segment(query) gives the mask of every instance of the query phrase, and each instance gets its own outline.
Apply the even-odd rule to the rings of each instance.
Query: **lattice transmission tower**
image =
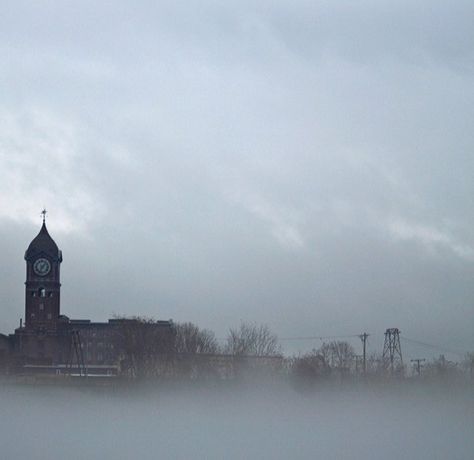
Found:
[[[383,361],[385,369],[389,369],[391,374],[398,372],[403,369],[403,361],[401,348],[400,341],[400,332],[398,328],[388,328],[385,333],[385,338],[383,352]]]

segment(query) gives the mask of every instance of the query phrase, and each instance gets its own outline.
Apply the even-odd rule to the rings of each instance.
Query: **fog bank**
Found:
[[[405,387],[391,392],[380,388],[364,389],[329,389],[302,394],[288,388],[254,390],[233,388],[224,390],[196,389],[190,391],[180,388],[135,392],[38,387],[2,387],[0,391],[0,402],[3,412],[0,434],[1,458],[61,459],[130,459],[183,458],[230,459],[302,459],[311,458],[364,459],[470,459],[474,449],[472,431],[474,416],[472,391],[454,391],[447,388],[426,392],[426,388]]]

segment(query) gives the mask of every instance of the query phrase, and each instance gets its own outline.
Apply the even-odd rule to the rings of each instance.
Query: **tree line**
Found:
[[[336,340],[323,343],[320,347],[309,352],[288,357],[284,357],[278,337],[267,325],[243,322],[236,328],[231,328],[222,344],[216,337],[213,331],[200,328],[191,322],[175,323],[168,329],[158,328],[156,320],[139,317],[135,317],[123,322],[117,334],[117,347],[121,350],[120,361],[122,375],[135,379],[153,378],[194,380],[205,379],[237,379],[259,377],[290,379],[297,384],[308,385],[317,385],[324,382],[358,380],[382,380],[395,377],[422,378],[428,380],[474,378],[474,353],[467,354],[461,363],[449,361],[443,355],[410,370],[408,366],[401,366],[391,373],[381,356],[374,354],[367,356],[364,367],[361,358],[349,342]]]

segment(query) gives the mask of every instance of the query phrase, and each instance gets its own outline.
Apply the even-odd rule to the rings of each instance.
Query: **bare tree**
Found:
[[[474,352],[467,352],[461,364],[463,369],[466,373],[466,375],[473,379],[474,375]]]
[[[206,329],[201,329],[193,323],[187,322],[175,324],[175,329],[176,333],[174,347],[174,375],[179,378],[189,380],[217,378],[219,372],[218,365],[220,348],[213,332]]]
[[[279,344],[277,335],[272,332],[267,325],[258,325],[254,323],[241,322],[239,329],[230,329],[225,349],[227,353],[237,356],[247,355],[250,356],[277,356],[281,354],[281,347]]]
[[[322,381],[330,375],[331,370],[323,355],[320,354],[318,350],[312,350],[312,352],[293,358],[290,363],[291,374],[299,384],[314,384]]]
[[[150,318],[138,317],[124,318],[116,318],[115,342],[114,346],[119,350],[122,364],[122,370],[130,376],[135,378],[154,377],[159,376],[169,364],[174,350],[175,334],[174,328],[170,327],[169,323],[157,321]]]
[[[354,348],[348,342],[342,341],[334,341],[330,343],[332,359],[333,366],[338,369],[350,369],[352,364],[354,360],[355,354]]]
[[[179,323],[175,325],[176,334],[175,341],[175,346],[174,348],[176,353],[192,354],[199,353],[204,353],[215,354],[219,352],[219,345],[215,337],[214,332],[206,329],[199,329],[199,327],[194,324],[189,322]]]
[[[324,361],[328,366],[332,366],[332,349],[329,343],[324,342],[318,350],[313,350],[312,354],[316,354],[320,356],[324,359]]]
[[[445,355],[440,355],[439,357],[430,361],[425,364],[424,369],[424,373],[427,378],[443,380],[447,380],[459,377],[460,371],[458,363],[446,359]]]
[[[383,358],[381,354],[373,353],[367,357],[367,374],[373,378],[382,378],[385,373],[385,368]]]
[[[350,369],[354,360],[355,354],[354,348],[347,342],[343,341],[334,341],[329,343],[325,343],[318,349],[317,353],[324,358],[325,362],[329,364],[331,368],[336,369],[342,370],[346,370],[346,371]]]

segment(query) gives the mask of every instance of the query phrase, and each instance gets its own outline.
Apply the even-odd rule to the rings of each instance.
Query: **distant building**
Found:
[[[8,336],[0,334],[0,368],[9,368],[11,372],[28,373],[48,373],[55,374],[85,372],[89,375],[117,375],[120,371],[120,365],[124,355],[123,344],[121,340],[121,332],[130,320],[124,319],[111,319],[107,322],[93,322],[87,319],[83,320],[71,319],[61,313],[60,293],[61,289],[60,276],[60,267],[63,260],[62,253],[55,242],[50,236],[46,227],[44,212],[42,226],[39,233],[32,241],[25,252],[26,270],[25,295],[25,309],[24,320],[12,335]],[[153,326],[162,330],[164,335],[173,333],[172,321],[157,321]]]

